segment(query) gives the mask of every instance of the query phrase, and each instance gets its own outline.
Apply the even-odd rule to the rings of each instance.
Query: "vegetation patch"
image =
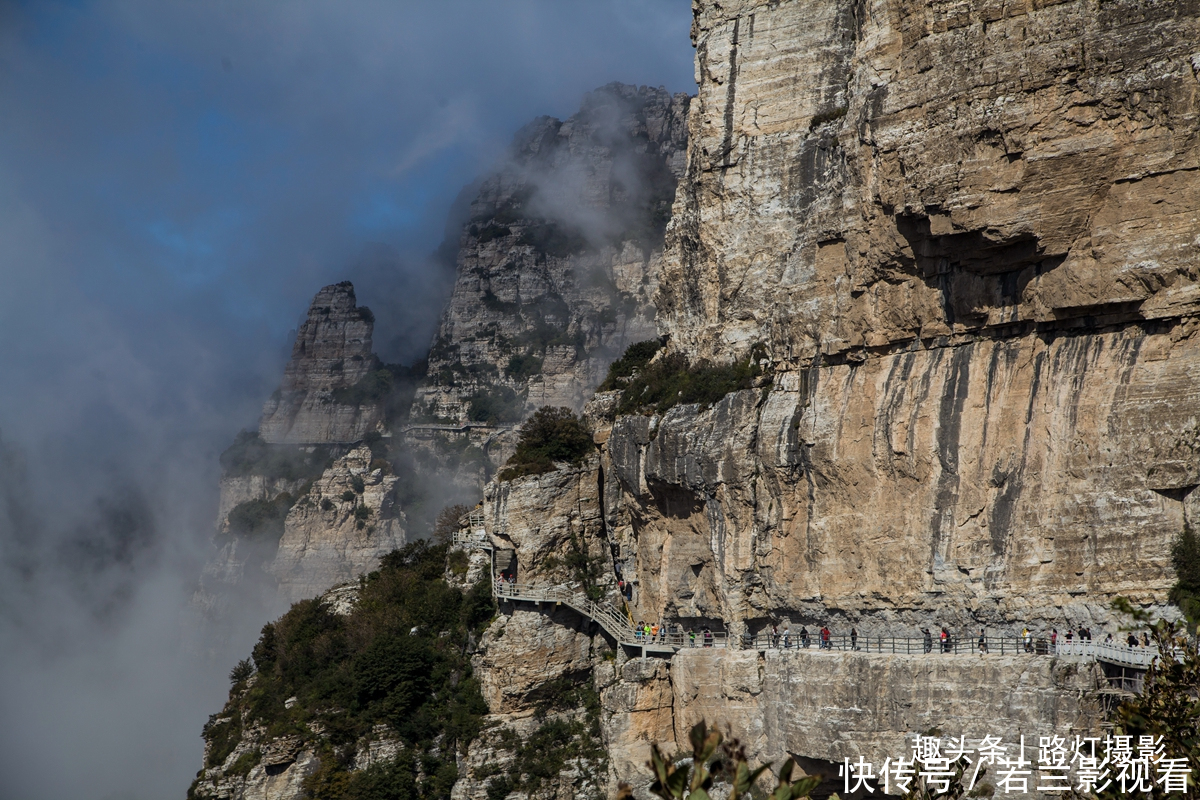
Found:
[[[498,744],[514,756],[506,769],[493,771],[498,776],[489,782],[487,792],[488,800],[501,800],[514,791],[533,796],[554,780],[572,763],[595,783],[599,783],[606,769],[607,754],[603,746],[599,722],[600,699],[592,685],[590,672],[578,677],[562,676],[539,689],[535,714],[542,724],[526,739],[522,740],[511,730],[505,729],[498,734]],[[583,710],[582,718],[571,719],[558,715],[548,719],[550,713]]]
[[[823,124],[841,119],[845,117],[848,111],[848,106],[843,105],[829,108],[819,112],[814,116],[810,122],[810,130],[813,130]]]
[[[678,404],[698,403],[710,406],[731,392],[753,388],[764,373],[757,363],[763,354],[756,348],[747,359],[727,365],[717,365],[704,361],[692,364],[681,354],[675,353],[645,365],[628,378],[617,411],[621,414],[651,411],[661,414]]]
[[[506,375],[514,380],[525,381],[542,374],[543,359],[530,353],[512,356],[509,360],[506,370]]]
[[[627,385],[630,378],[636,373],[643,369],[650,360],[661,348],[663,344],[661,340],[649,340],[631,344],[622,356],[610,365],[606,378],[596,391],[610,391],[622,388]]]
[[[290,480],[316,479],[332,462],[329,447],[303,448],[291,445],[269,444],[263,441],[257,432],[243,430],[235,438],[234,443],[221,454],[220,461],[225,477],[236,477],[258,475],[273,479]]]
[[[1178,606],[1185,616],[1194,631],[1200,623],[1200,538],[1189,524],[1185,528],[1173,544],[1171,553],[1173,566],[1176,572],[1177,580],[1169,595],[1170,601]]]
[[[509,387],[498,386],[479,390],[471,394],[468,399],[468,418],[474,422],[481,422],[491,425],[514,422],[520,419],[525,403],[518,393]]]
[[[489,587],[483,582],[464,592],[447,585],[443,578],[448,548],[420,541],[385,556],[380,569],[362,580],[359,602],[347,617],[332,613],[319,599],[300,601],[276,622],[266,625],[252,655],[256,680],[236,682],[226,708],[205,727],[204,735],[210,746],[209,767],[221,764],[243,735],[237,719],[266,727],[267,736],[299,735],[320,753],[321,768],[306,781],[307,796],[336,800],[352,798],[447,798],[456,776],[455,761],[479,731],[486,708],[465,647],[472,635],[478,635],[495,613]],[[382,723],[405,745],[397,761],[355,774],[351,770],[356,743]],[[298,698],[290,709],[284,703],[290,697]]]
[[[510,480],[525,475],[541,474],[553,470],[555,462],[568,462],[575,465],[580,464],[595,448],[591,432],[580,418],[568,408],[544,406],[533,414],[521,427],[519,441],[515,452],[499,475],[501,480]]]
[[[228,519],[230,533],[246,537],[277,541],[283,535],[285,519],[294,502],[292,494],[285,492],[270,500],[259,499],[247,501],[237,505],[229,512]]]

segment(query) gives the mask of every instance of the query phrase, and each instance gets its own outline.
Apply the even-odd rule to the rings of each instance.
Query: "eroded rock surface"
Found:
[[[380,365],[372,350],[373,315],[367,308],[358,306],[352,284],[343,282],[322,288],[314,298],[305,321],[299,329],[280,389],[265,403],[259,430],[262,439],[269,443],[314,444],[357,441],[376,428],[383,416],[379,403],[351,402],[354,398],[343,395]]]
[[[544,117],[529,124],[515,136],[508,162],[482,183],[461,236],[455,287],[429,358],[429,383],[418,393],[416,408],[429,419],[513,422],[542,405],[581,407],[613,361],[628,344],[656,336],[651,298],[657,285],[663,231],[684,161],[688,96],[659,89],[611,84],[586,95],[580,112],[565,121]],[[480,401],[480,392],[490,394],[486,404]]]
[[[370,447],[359,446],[337,460],[296,504],[288,514],[275,558],[266,569],[277,579],[280,597],[287,602],[313,597],[339,583],[356,580],[358,576],[375,568],[383,555],[405,545],[403,515],[395,503],[393,490],[397,480],[385,462],[374,465]]]

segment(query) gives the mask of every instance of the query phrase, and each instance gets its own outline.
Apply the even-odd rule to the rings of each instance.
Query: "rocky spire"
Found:
[[[353,285],[348,281],[321,288],[314,298],[305,321],[297,333],[291,360],[286,368],[281,386],[264,405],[260,428],[261,439],[270,443],[315,444],[357,441],[376,427],[383,416],[378,401],[363,402],[366,393],[353,391],[371,372],[379,368],[379,361],[372,351],[373,316],[369,308],[357,306]]]

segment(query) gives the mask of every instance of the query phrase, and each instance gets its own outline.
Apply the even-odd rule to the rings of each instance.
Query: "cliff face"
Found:
[[[335,461],[289,511],[273,562],[265,568],[276,578],[281,599],[289,603],[316,596],[338,584],[356,580],[360,574],[368,573],[378,565],[381,557],[405,544],[404,517],[395,501],[394,490],[397,480],[386,461],[374,461],[370,448],[361,445]]]
[[[372,350],[373,316],[367,308],[357,306],[353,287],[348,281],[323,288],[314,298],[305,321],[297,333],[292,355],[279,390],[265,403],[259,430],[262,439],[267,443],[318,444],[358,441],[376,428],[383,415],[378,402],[363,403],[353,396],[353,388],[380,366]]]
[[[1192,57],[1200,7],[1187,3],[920,4],[893,2],[696,3],[698,97],[691,108],[688,170],[677,195],[658,298],[660,327],[689,358],[731,359],[764,344],[775,382],[769,392],[731,395],[712,409],[676,408],[661,419],[617,419],[608,448],[619,502],[607,502],[647,585],[648,612],[736,618],[757,626],[779,617],[1017,625],[1023,619],[1104,620],[1113,594],[1161,604],[1171,582],[1167,546],[1189,516],[1197,477],[1196,416],[1200,391],[1195,330],[1200,223],[1199,83]]]
[[[951,333],[1005,336],[1178,318],[1195,312],[1197,170],[1197,5],[1192,2],[925,3],[897,0],[761,3],[696,3],[697,96],[690,119],[692,146],[668,241],[659,307],[662,328],[690,353],[721,358],[761,340],[778,362],[808,362],[818,355],[868,356],[881,347],[931,341]]]
[[[652,297],[657,284],[663,232],[684,160],[688,98],[658,89],[611,84],[587,95],[579,113],[564,121],[543,116],[516,135],[507,163],[483,181],[461,235],[456,283],[429,358],[429,382],[419,391],[414,409],[420,417],[491,423],[520,421],[528,411],[547,404],[580,407],[603,377],[608,364],[632,342],[655,337]]]
[[[596,549],[615,554],[635,587],[632,616],[753,632],[783,621],[869,635],[912,635],[924,624],[1011,634],[1024,627],[1115,626],[1108,604],[1118,594],[1167,614],[1170,542],[1200,511],[1196,421],[1200,392],[1196,327],[1200,246],[1200,64],[1195,60],[1200,4],[1107,3],[699,2],[694,7],[699,94],[690,106],[688,160],[666,236],[656,307],[668,354],[721,363],[760,354],[768,385],[727,395],[710,407],[682,404],[662,414],[616,416],[616,396],[599,397],[588,409],[601,443]],[[1058,665],[988,656],[931,662],[916,657],[684,652],[663,664],[616,661],[611,685],[603,664],[594,666],[613,778],[637,778],[649,741],[680,741],[698,717],[730,721],[763,759],[795,754],[819,763],[864,754],[877,761],[902,749],[904,735],[946,723],[974,731],[982,719],[998,731],[1096,730],[1095,674]],[[559,508],[558,496],[535,499],[552,478],[492,491],[493,533],[517,548],[518,574],[538,580],[549,537],[527,535],[536,507]],[[486,655],[502,676],[505,662],[501,640]]]

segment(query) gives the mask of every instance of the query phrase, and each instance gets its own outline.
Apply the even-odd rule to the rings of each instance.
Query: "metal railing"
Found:
[[[660,629],[656,635],[652,635],[631,625],[626,617],[616,608],[593,601],[581,594],[563,587],[541,587],[520,583],[511,583],[497,579],[494,584],[496,596],[500,599],[516,600],[530,602],[562,604],[595,621],[620,644],[639,647],[648,650],[676,650],[688,647],[702,647],[725,648],[730,646],[731,639],[723,632],[685,631],[679,626],[668,626]]]
[[[473,530],[469,531],[458,531],[453,534],[452,541],[454,544],[488,550],[494,549],[494,546],[488,536],[481,530]]]
[[[985,636],[981,647],[979,636],[951,636],[944,641],[936,637],[891,637],[841,634],[831,635],[828,641],[822,642],[819,632],[811,632],[805,637],[797,633],[763,633],[743,636],[742,647],[746,649],[820,649],[892,654],[960,654],[981,653],[1007,655],[1024,654],[1090,658],[1123,666],[1146,668],[1160,655],[1156,646],[1140,647],[1084,641],[1050,643],[1044,639],[1025,639],[1021,637]]]

